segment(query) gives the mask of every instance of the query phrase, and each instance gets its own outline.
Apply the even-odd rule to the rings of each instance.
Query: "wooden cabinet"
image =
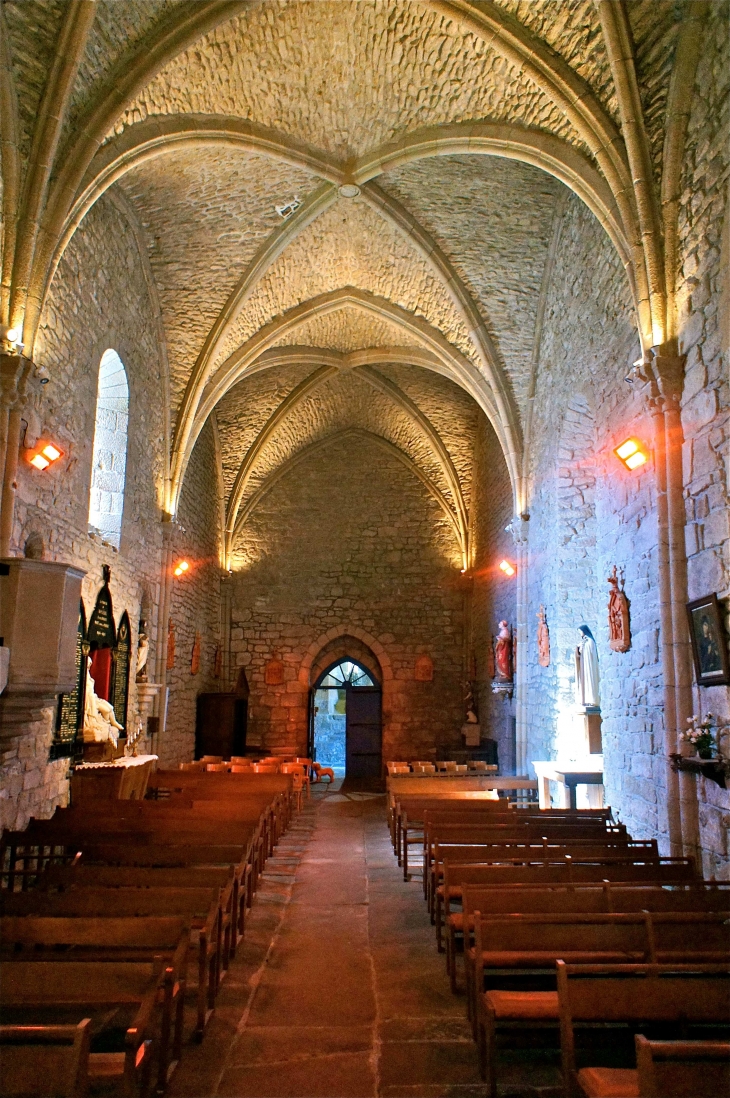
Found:
[[[228,760],[233,755],[244,755],[246,748],[248,697],[238,693],[205,693],[198,696],[197,703],[195,758],[200,758],[204,755],[219,755]]]

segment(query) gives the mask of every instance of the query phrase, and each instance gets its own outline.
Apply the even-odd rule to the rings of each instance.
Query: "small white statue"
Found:
[[[589,627],[584,624],[579,627],[579,632],[581,636],[580,644],[575,651],[576,679],[576,701],[579,706],[596,707],[600,705],[598,655],[595,641]]]
[[[117,721],[112,704],[96,695],[90,670],[91,666],[91,657],[87,657],[86,686],[84,706],[83,739],[85,743],[103,743],[110,739],[116,749],[118,744],[119,732],[124,729]]]

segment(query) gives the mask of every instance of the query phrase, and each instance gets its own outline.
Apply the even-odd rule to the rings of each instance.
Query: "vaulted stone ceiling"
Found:
[[[111,186],[145,242],[162,320],[170,381],[171,462],[169,507],[174,510],[195,439],[210,414],[216,417],[230,533],[261,485],[300,450],[332,432],[364,430],[391,444],[450,512],[456,531],[467,519],[477,408],[487,414],[501,443],[516,499],[543,284],[554,228],[570,186],[602,221],[627,266],[644,332],[649,322],[641,239],[625,196],[631,177],[618,130],[621,114],[606,29],[611,18],[592,0],[264,0],[97,0],[82,30],[69,28],[79,53],[50,178],[40,274],[30,274],[41,288],[86,209]],[[56,0],[9,0],[3,6],[14,87],[22,178],[53,53],[74,5]],[[632,35],[653,171],[660,172],[669,77],[684,0],[630,0],[623,9]]]

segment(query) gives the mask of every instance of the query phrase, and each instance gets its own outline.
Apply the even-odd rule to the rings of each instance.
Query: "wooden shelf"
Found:
[[[697,756],[686,757],[676,753],[671,753],[670,757],[672,769],[676,771],[683,771],[701,774],[706,778],[718,784],[721,788],[726,789],[726,780],[730,771],[730,761],[718,758],[708,759],[702,759]]]

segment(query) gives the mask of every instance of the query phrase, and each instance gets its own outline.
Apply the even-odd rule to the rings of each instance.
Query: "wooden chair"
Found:
[[[560,1022],[561,1050],[565,1091],[568,1098],[607,1098],[613,1094],[639,1095],[635,1072],[630,1069],[595,1067],[577,1068],[575,1028],[603,1023],[609,1025],[681,1024],[684,1029],[706,1025],[727,1026],[730,1015],[730,968],[726,966],[659,966],[569,965],[559,959],[556,967]]]
[[[223,756],[213,755],[203,755],[199,761],[204,764],[208,764],[223,763]]]
[[[86,1018],[76,1025],[46,1026],[42,1025],[0,1026],[0,1097],[5,1098],[85,1098],[89,1083],[90,1019]]]
[[[635,1038],[638,1090],[638,1098],[716,1098],[720,1095],[730,1094],[730,1043],[714,1041],[653,1041],[638,1033]]]
[[[221,762],[219,763],[207,763],[205,768],[207,773],[218,773],[227,772],[229,769],[229,764]]]
[[[201,760],[197,760],[195,761],[185,762],[178,764],[181,771],[205,771],[207,765]]]
[[[278,763],[255,763],[252,767],[255,774],[278,774],[280,770]]]

